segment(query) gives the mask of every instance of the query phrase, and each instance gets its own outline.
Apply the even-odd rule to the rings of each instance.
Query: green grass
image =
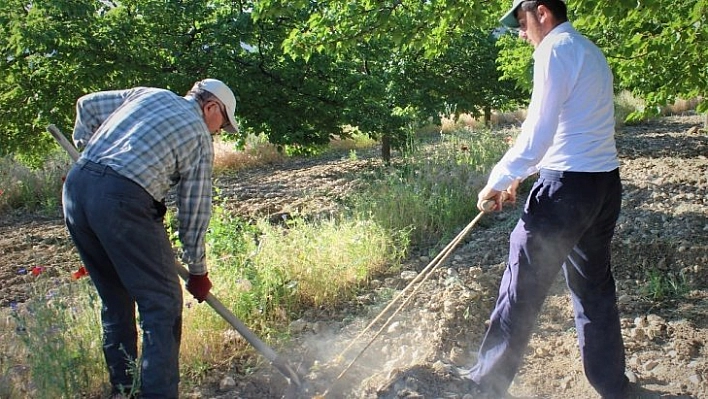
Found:
[[[642,290],[643,294],[652,300],[657,301],[662,301],[670,299],[679,299],[684,297],[690,290],[686,277],[681,273],[663,272],[656,269],[652,269],[647,272],[646,284]]]
[[[335,308],[353,299],[371,278],[396,270],[407,246],[405,234],[390,232],[370,221],[354,219],[334,219],[311,221],[291,219],[284,225],[271,225],[266,219],[252,223],[230,214],[217,205],[208,234],[208,258],[210,262],[210,275],[214,285],[212,293],[243,322],[265,341],[277,342],[287,338],[289,322],[300,317],[305,310],[312,308]],[[224,332],[231,327],[206,306],[194,304],[189,294],[185,294],[187,301],[182,353],[183,372],[198,380],[205,374],[204,362],[218,365],[230,358],[242,356],[251,349],[242,340],[228,341],[228,348],[224,348]]]
[[[7,338],[17,345],[12,345],[13,357],[3,359],[3,370],[27,368],[28,372],[17,377],[14,386],[9,388],[8,396],[0,395],[4,397],[63,398],[75,397],[79,392],[95,392],[100,390],[104,382],[105,376],[100,338],[101,330],[99,298],[87,279],[69,283],[65,281],[40,275],[33,285],[35,291],[30,300],[13,308],[10,313],[3,334],[2,347],[8,345]],[[5,370],[4,376],[12,375]],[[7,354],[7,347],[2,351]]]
[[[0,214],[16,210],[54,214],[60,211],[62,183],[63,185],[63,178],[69,170],[70,164],[68,156],[64,153],[57,151],[50,156],[40,168],[34,169],[27,166],[10,156],[0,157]]]
[[[361,193],[352,199],[353,209],[360,217],[374,220],[384,227],[393,231],[408,231],[413,246],[429,246],[449,237],[455,229],[463,226],[476,215],[476,200],[478,191],[486,184],[485,176],[491,165],[501,157],[508,147],[505,136],[489,130],[475,131],[463,128],[443,135],[435,145],[421,145],[419,150],[409,156],[396,166],[382,168],[370,176],[371,184]]]

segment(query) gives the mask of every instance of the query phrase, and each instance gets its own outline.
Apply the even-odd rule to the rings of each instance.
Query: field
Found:
[[[617,135],[624,189],[623,210],[613,245],[613,260],[629,370],[650,393],[644,397],[681,398],[708,398],[708,158],[708,135],[700,129],[702,119],[694,116],[664,118],[621,129]],[[445,262],[435,269],[416,294],[340,379],[336,377],[373,336],[377,329],[352,342],[364,328],[433,258],[422,248],[407,259],[401,273],[374,281],[356,302],[335,312],[314,309],[291,326],[295,339],[279,350],[306,375],[311,389],[300,396],[309,397],[326,392],[333,398],[464,398],[467,391],[458,371],[473,364],[504,266],[509,233],[516,220],[521,203],[498,214],[484,216],[484,223],[472,230]],[[290,213],[306,214],[335,212],[340,200],[356,189],[359,176],[378,162],[370,157],[353,158],[344,156],[281,162],[243,171],[216,181],[227,208],[243,216],[271,215],[274,221]],[[584,377],[576,341],[570,299],[559,275],[545,306],[521,370],[510,391],[514,396],[528,398],[598,398]],[[0,219],[0,306],[7,308],[33,294],[33,269],[62,279],[81,265],[59,217],[13,214]],[[182,396],[197,398],[280,398],[287,390],[285,380],[263,361],[253,363],[247,374],[241,364],[214,365],[201,386],[191,388]],[[336,357],[353,342],[352,348],[341,360]],[[24,372],[20,364],[13,373]]]

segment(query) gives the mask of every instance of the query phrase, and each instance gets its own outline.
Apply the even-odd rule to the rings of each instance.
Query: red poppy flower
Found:
[[[81,266],[78,270],[72,273],[72,278],[73,280],[77,280],[83,277],[88,275],[88,272],[84,266]]]

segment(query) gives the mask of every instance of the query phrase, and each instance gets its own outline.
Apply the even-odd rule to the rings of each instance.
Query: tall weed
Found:
[[[53,214],[57,213],[60,209],[63,178],[66,174],[70,166],[70,161],[66,154],[56,151],[48,158],[40,168],[34,169],[18,161],[15,157],[7,156],[0,158],[0,214],[12,210],[21,209],[25,211],[41,211]]]
[[[474,131],[464,127],[442,135],[438,141],[424,146],[394,166],[382,168],[372,179],[370,186],[353,200],[354,213],[363,219],[370,218],[391,231],[409,231],[412,245],[429,246],[438,242],[448,234],[471,220],[476,212],[476,194],[483,187],[488,170],[506,151],[510,139],[507,135],[485,130]]]
[[[105,364],[103,360],[101,341],[100,301],[88,279],[69,283],[53,278],[39,276],[34,284],[35,292],[29,301],[14,308],[11,314],[14,322],[16,334],[15,342],[19,343],[25,356],[16,356],[15,361],[24,358],[29,372],[22,389],[26,392],[26,397],[41,398],[74,398],[81,392],[99,392],[105,381]]]
[[[405,234],[389,231],[371,221],[356,219],[332,219],[309,222],[299,219],[290,219],[283,225],[271,225],[266,219],[252,223],[216,207],[207,236],[211,279],[214,285],[211,292],[245,324],[264,340],[271,340],[288,333],[289,323],[309,308],[334,308],[352,299],[368,281],[379,274],[395,270],[408,245]],[[218,364],[249,349],[243,341],[230,335],[228,325],[206,306],[195,304],[189,294],[185,294],[187,303],[185,311],[182,358],[185,371],[194,380],[202,376],[206,364]]]

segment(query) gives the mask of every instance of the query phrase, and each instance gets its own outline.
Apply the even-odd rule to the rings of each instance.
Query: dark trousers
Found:
[[[538,315],[549,289],[559,270],[563,269],[572,300],[580,350],[586,376],[593,387],[605,398],[621,397],[626,386],[624,349],[616,300],[615,284],[610,265],[610,246],[621,205],[621,184],[618,170],[600,173],[560,172],[543,169],[527,200],[523,214],[510,237],[510,247],[508,263],[499,288],[499,296],[491,317],[491,322],[480,348],[478,361],[471,371],[470,377],[485,390],[501,395],[506,392],[519,368]]]
[[[163,224],[165,206],[156,201],[141,187],[132,181],[121,176],[108,167],[81,160],[70,171],[64,184],[63,201],[66,225],[102,301],[103,350],[109,371],[110,381],[115,391],[130,389],[133,380],[132,371],[136,371],[137,348],[136,303],[139,313],[142,332],[142,356],[140,366],[140,390],[142,398],[178,398],[179,352],[182,323],[182,291],[174,266],[175,258]]]

